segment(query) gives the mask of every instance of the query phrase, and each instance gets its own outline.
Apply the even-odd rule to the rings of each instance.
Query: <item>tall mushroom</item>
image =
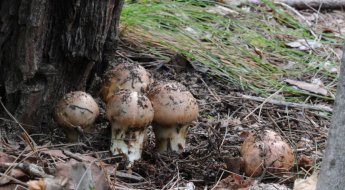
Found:
[[[112,96],[112,94],[122,89],[126,89],[134,91],[143,93],[147,91],[149,86],[153,81],[151,75],[145,69],[145,68],[139,65],[128,63],[124,63],[118,65],[112,69],[106,72],[104,82],[101,88],[101,95],[102,99],[106,104],[108,99]]]
[[[152,103],[154,110],[154,115],[153,124],[152,124],[156,139],[156,147],[159,152],[172,151],[181,152],[185,149],[186,145],[186,139],[189,125],[192,121],[197,119],[199,109],[196,100],[186,87],[179,83],[175,82],[169,82],[171,83],[160,84],[152,88],[148,96]]]
[[[111,151],[114,155],[121,154],[126,155],[129,162],[140,159],[147,130],[147,128],[151,123],[153,118],[154,112],[151,103],[147,97],[137,92],[132,91],[128,90],[122,90],[115,93],[108,101],[106,111],[107,117],[110,121],[112,126]]]
[[[55,108],[54,116],[55,120],[59,126],[65,127],[67,137],[70,142],[76,142],[78,139],[78,133],[77,128],[79,127],[82,129],[87,131],[91,129],[91,127],[99,113],[99,108],[92,96],[87,93],[80,91],[75,91],[67,94],[58,102]]]

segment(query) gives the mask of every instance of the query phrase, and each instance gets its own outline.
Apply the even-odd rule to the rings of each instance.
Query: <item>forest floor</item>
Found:
[[[237,6],[195,1],[142,1],[125,5],[122,15],[120,43],[117,51],[107,55],[106,59],[112,64],[131,62],[144,66],[153,76],[156,81],[177,81],[185,85],[198,101],[200,112],[198,119],[189,130],[186,150],[181,154],[159,154],[154,151],[155,139],[151,129],[142,160],[135,163],[130,173],[125,168],[120,156],[111,156],[108,150],[110,143],[110,125],[105,116],[104,105],[98,97],[97,101],[101,106],[101,113],[96,122],[97,131],[91,134],[86,134],[78,144],[67,144],[62,129],[53,129],[49,135],[39,133],[30,135],[39,146],[33,148],[27,145],[32,141],[26,136],[15,141],[4,130],[0,142],[0,167],[7,170],[1,173],[13,178],[0,179],[0,189],[12,189],[16,186],[28,187],[24,182],[30,179],[48,176],[50,169],[59,169],[61,175],[69,169],[66,165],[73,165],[72,160],[95,164],[102,169],[91,169],[94,180],[99,178],[98,184],[105,183],[114,189],[238,189],[242,188],[247,189],[253,184],[275,184],[277,189],[292,189],[295,179],[308,177],[319,169],[325,147],[337,82],[345,28],[345,12],[338,10],[307,10],[297,11],[292,8],[267,2],[260,6],[252,5]],[[239,151],[245,135],[252,130],[258,132],[268,128],[280,134],[292,146],[295,156],[295,165],[290,171],[278,176],[267,172],[256,178],[244,175]],[[3,163],[29,163],[42,169],[35,173],[28,166],[16,169]],[[15,120],[7,120],[2,126],[9,128],[17,124]],[[90,91],[93,95],[98,93]]]

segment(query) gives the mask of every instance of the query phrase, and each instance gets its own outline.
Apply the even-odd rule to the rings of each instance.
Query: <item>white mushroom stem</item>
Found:
[[[144,142],[147,129],[137,129],[129,128],[128,126],[124,126],[114,123],[112,125],[112,132],[111,145],[110,149],[114,156],[115,155],[121,154],[127,156],[127,160],[131,163],[136,160],[139,160],[141,157]]]
[[[184,151],[184,150],[186,146],[186,140],[188,129],[189,126],[187,125],[182,126],[178,125],[167,126],[163,126],[155,124],[155,126],[153,127],[156,139],[156,145],[157,151],[161,153],[164,152],[170,152],[175,151],[179,153]]]

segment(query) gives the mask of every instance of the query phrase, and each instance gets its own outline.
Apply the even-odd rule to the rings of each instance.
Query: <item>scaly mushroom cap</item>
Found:
[[[126,89],[134,91],[143,93],[147,91],[150,84],[152,84],[153,80],[150,74],[142,66],[133,64],[126,63],[124,64],[120,64],[112,69],[106,72],[105,76],[105,80],[102,86],[101,91],[101,96],[103,101],[107,103],[107,100],[116,92],[122,89]]]
[[[183,125],[197,119],[199,109],[196,100],[193,96],[187,89],[184,85],[176,82],[169,82],[171,83],[160,84],[156,86],[150,91],[148,96],[152,103],[155,112],[153,121],[158,124],[163,126],[169,126],[179,124]]]
[[[291,147],[284,141],[280,135],[275,132],[271,130],[265,130],[262,132],[257,134],[251,133],[246,139],[242,145],[240,151],[242,156],[244,160],[244,164],[245,172],[248,176],[257,176],[261,175],[264,167],[267,167],[269,172],[277,174],[287,171],[294,165],[294,156]]]
[[[92,96],[87,93],[80,91],[75,91],[67,94],[59,101],[55,109],[55,120],[60,126],[69,127],[78,126],[82,127],[86,127],[94,122],[96,118],[99,114],[99,108]]]
[[[107,109],[106,111],[107,117],[112,123],[116,123],[123,126],[127,126],[131,128],[138,128],[136,129],[147,127],[152,121],[154,113],[151,103],[147,97],[136,92],[128,90],[122,90],[115,93],[109,100],[107,104]]]

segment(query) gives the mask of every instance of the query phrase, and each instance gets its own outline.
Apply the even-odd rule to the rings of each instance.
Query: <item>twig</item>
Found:
[[[80,186],[81,186],[84,179],[86,175],[89,171],[91,171],[92,164],[95,162],[93,162],[88,165],[90,166],[88,166],[79,180],[79,181],[76,187],[76,190],[78,190]]]
[[[210,89],[206,82],[200,77],[199,79],[200,79],[208,90],[211,95],[216,99],[218,103],[221,102],[221,98],[214,92]]]
[[[3,177],[7,178],[25,187],[26,188],[29,186],[25,183],[13,177],[0,172],[0,176]]]
[[[62,150],[63,154],[65,154],[65,155],[78,161],[81,162],[85,161],[86,160],[77,155],[67,150]]]
[[[213,155],[213,152],[211,152],[211,153],[203,157],[197,159],[191,160],[185,160],[177,161],[177,163],[189,163],[201,161]]]
[[[259,112],[259,116],[260,118],[262,108],[265,103],[270,101],[270,99],[281,91],[283,89],[279,89],[278,91],[270,95],[268,98],[265,99],[261,98],[263,99],[262,104],[261,104],[258,106],[251,112],[245,117],[244,118],[243,120],[245,120],[251,115],[258,109],[260,108]],[[242,97],[244,96],[246,95],[242,95]]]
[[[0,103],[3,108],[8,115],[9,116],[15,121],[24,133],[26,138],[30,140],[28,143],[30,147],[32,150],[33,151],[35,152],[36,148],[36,144],[35,142],[24,128],[18,121],[7,109],[3,103],[1,99],[1,96],[0,99]]]
[[[104,174],[106,178],[107,182],[110,188],[111,186],[112,188],[112,184],[110,179],[108,173],[105,168],[102,161],[101,160],[100,156],[97,154],[96,153],[97,160],[99,160],[100,167]]]
[[[222,178],[224,174],[224,170],[221,175],[218,179],[216,183],[211,189],[212,190],[214,190],[218,185]]]
[[[20,169],[29,174],[32,175],[40,177],[54,177],[45,173],[43,168],[34,164],[24,163],[1,163],[0,165],[7,167],[12,167]]]
[[[255,101],[261,102],[265,102],[276,105],[290,107],[298,108],[315,110],[319,111],[323,111],[332,113],[333,111],[333,109],[327,106],[321,105],[314,105],[297,103],[289,102],[274,100],[268,100],[264,98],[260,97],[258,97],[247,95],[241,95],[242,98]]]
[[[137,181],[143,181],[144,179],[144,178],[140,176],[136,176],[131,174],[119,171],[116,171],[116,177],[124,178]],[[110,169],[107,169],[109,174],[110,173],[112,172],[108,170]]]
[[[294,13],[304,21],[305,21],[309,28],[310,26],[311,27],[312,25],[307,19],[294,8],[287,4],[283,2],[276,2],[276,4],[278,4],[291,11]],[[310,28],[309,29],[309,32],[316,38],[314,39],[318,39],[318,37],[316,33]]]

